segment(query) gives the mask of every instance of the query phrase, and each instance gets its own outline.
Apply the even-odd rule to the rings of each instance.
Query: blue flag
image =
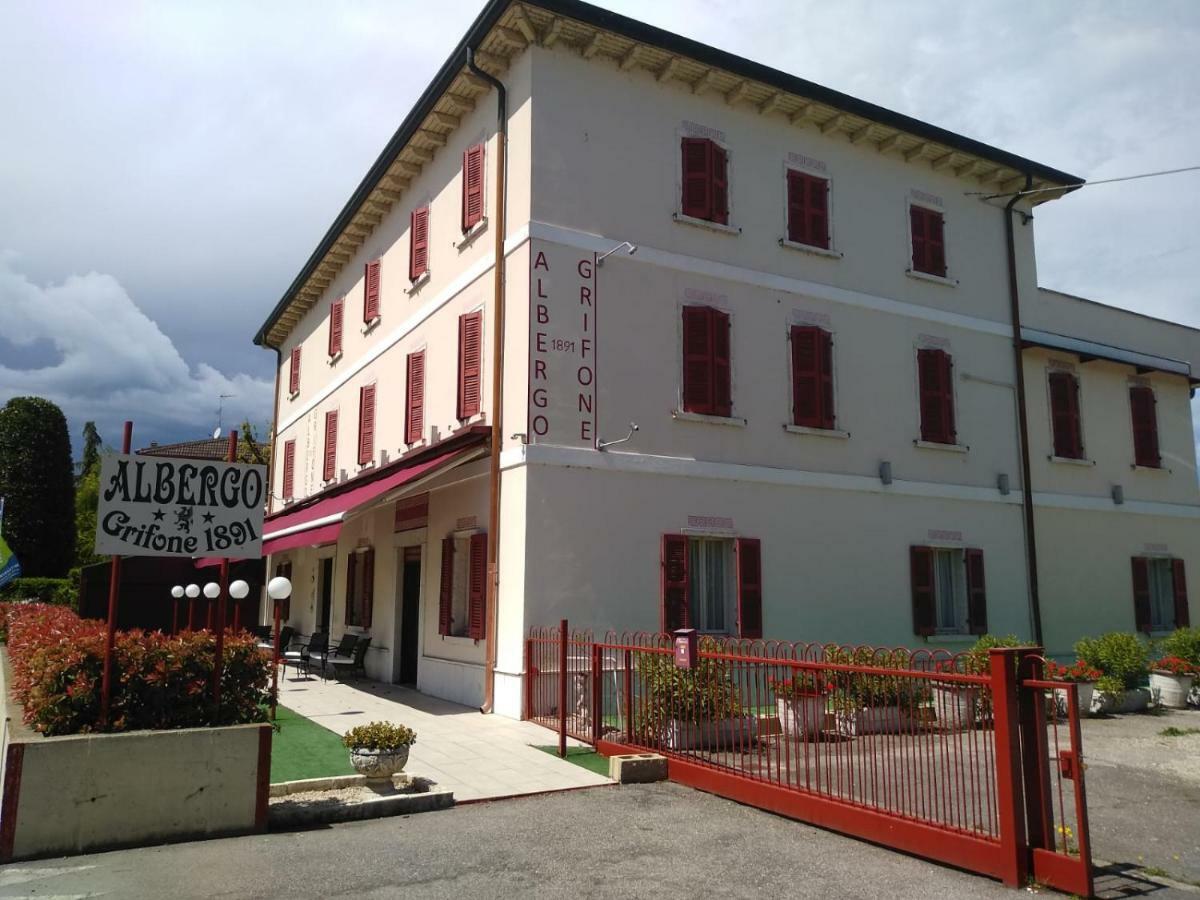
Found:
[[[22,574],[19,562],[8,546],[3,537],[3,524],[4,498],[0,496],[0,589],[18,577]]]

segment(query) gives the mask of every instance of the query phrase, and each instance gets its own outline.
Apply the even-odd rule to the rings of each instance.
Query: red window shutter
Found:
[[[786,174],[787,218],[787,231],[788,240],[795,243],[808,243],[807,220],[806,189],[804,174],[789,169]]]
[[[1185,566],[1184,559],[1173,559],[1172,564],[1174,609],[1175,615],[1175,628],[1190,627],[1190,617],[1186,583]]]
[[[1135,463],[1139,466],[1157,468],[1161,466],[1157,424],[1155,395],[1151,388],[1142,386],[1132,386],[1130,390],[1130,398],[1135,456]]]
[[[739,636],[745,638],[762,638],[762,616],[761,544],[759,539],[747,538],[739,538],[736,543],[738,591],[737,600]]]
[[[971,634],[981,635],[987,633],[987,609],[984,570],[984,555],[981,549],[966,549],[965,557],[968,597],[968,626]]]
[[[415,443],[421,441],[423,433],[424,370],[425,350],[407,355],[407,382],[405,428],[406,443]]]
[[[331,410],[326,413],[325,422],[324,456],[323,467],[323,480],[328,481],[334,480],[336,473],[336,455],[338,410]]]
[[[482,312],[477,312],[459,317],[459,360],[458,405],[457,417],[462,421],[480,412],[481,367]]]
[[[685,411],[704,414],[714,414],[714,377],[712,355],[712,333],[713,329],[712,310],[706,307],[684,306],[683,311],[683,407]]]
[[[918,635],[927,636],[936,633],[936,623],[933,551],[931,547],[913,546],[910,549],[910,570],[914,632]]]
[[[290,362],[289,393],[294,395],[299,392],[300,384],[301,348],[298,346],[291,351]]]
[[[364,276],[364,291],[363,320],[367,324],[380,316],[380,260],[374,260],[366,264]]]
[[[1078,459],[1082,457],[1082,445],[1078,401],[1078,380],[1073,374],[1066,372],[1052,372],[1049,376],[1052,428],[1054,445],[1054,453],[1057,457]]]
[[[685,216],[707,220],[712,218],[712,142],[706,139],[694,138],[682,138],[682,211]]]
[[[429,207],[425,206],[412,211],[410,225],[410,280],[415,281],[428,270]]]
[[[953,444],[956,439],[954,420],[952,361],[950,355],[939,349],[919,349],[918,354],[918,371],[921,425],[921,439],[928,442]]]
[[[357,625],[364,628],[371,628],[373,618],[374,561],[375,553],[374,548],[368,548],[361,556],[361,583],[359,594]]]
[[[329,357],[335,356],[342,351],[343,326],[344,298],[338,298],[332,302],[330,312],[328,350]]]
[[[295,440],[289,440],[284,443],[282,489],[283,499],[289,500],[294,498],[294,474],[295,452]]]
[[[728,176],[727,154],[724,149],[710,142],[711,146],[711,220],[720,224],[728,224],[729,215]]]
[[[1144,557],[1132,557],[1132,571],[1135,624],[1135,629],[1149,634],[1152,629],[1152,625],[1148,559]]]
[[[729,314],[717,310],[711,310],[712,327],[712,369],[713,391],[713,413],[718,416],[730,416],[732,412],[730,347],[731,339]]]
[[[376,385],[365,385],[360,390],[359,431],[359,444],[358,461],[360,465],[365,465],[371,462],[374,456],[375,400]]]
[[[450,537],[445,537],[442,542],[442,548],[440,578],[438,630],[439,635],[446,636],[450,635],[452,631],[453,589],[453,573],[454,539]]]
[[[792,242],[828,249],[829,245],[828,212],[828,180],[789,170],[787,176],[788,238]]]
[[[914,271],[926,272],[929,266],[924,211],[921,207],[910,206],[910,227],[912,243],[912,267]]]
[[[944,218],[942,213],[917,206],[910,206],[910,222],[912,238],[912,269],[916,271],[944,277],[946,272],[944,233]]]
[[[483,218],[483,156],[484,148],[481,143],[467,149],[463,156],[463,190],[462,231],[467,232]]]
[[[346,591],[344,611],[344,622],[347,626],[356,624],[356,598],[358,554],[350,551],[347,555],[347,570]]]
[[[468,575],[468,636],[476,640],[485,639],[487,572],[487,533],[476,533],[471,536]]]
[[[799,426],[828,429],[834,428],[832,349],[832,336],[822,329],[814,326],[793,326],[791,331],[793,414],[793,423]]]
[[[661,613],[662,631],[669,632],[689,626],[688,542],[686,536],[673,534],[664,534],[662,540],[661,565]]]

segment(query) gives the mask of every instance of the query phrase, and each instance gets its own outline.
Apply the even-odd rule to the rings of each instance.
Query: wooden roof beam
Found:
[[[435,110],[430,112],[428,119],[433,123],[453,129],[458,128],[461,122],[460,117]]]
[[[600,51],[601,47],[602,31],[596,31],[589,42],[581,51],[583,58],[590,59],[597,55]]]
[[[551,48],[561,39],[563,30],[563,20],[555,16],[541,41],[543,47]]]
[[[727,104],[732,106],[749,98],[749,86],[747,80],[741,80],[724,96]]]
[[[778,111],[782,111],[784,98],[782,92],[776,91],[761,104],[758,107],[760,114],[767,115]]]
[[[431,131],[422,127],[417,130],[415,137],[421,138],[438,147],[445,146],[447,140],[446,136],[439,132]]]
[[[640,45],[635,43],[626,53],[619,62],[619,69],[622,71],[627,71],[631,69],[639,63]]]
[[[903,152],[902,155],[906,162],[910,162],[921,157],[930,146],[928,142],[922,141],[908,150]]]
[[[895,132],[885,137],[877,143],[876,148],[880,153],[886,153],[896,148],[904,137],[903,133],[899,132]]]
[[[868,122],[865,126],[852,133],[848,134],[848,137],[851,144],[857,144],[868,138],[874,124]]]
[[[662,83],[672,79],[676,76],[677,71],[681,61],[676,57],[672,57],[658,73],[656,77],[658,82]]]
[[[790,115],[790,122],[793,124],[810,124],[814,122],[816,113],[818,108],[816,103],[805,101],[802,107]]]
[[[523,33],[519,30],[502,25],[498,25],[493,28],[493,33],[497,35],[506,42],[518,48],[524,49],[530,41],[526,39]]]
[[[424,148],[417,146],[411,142],[406,148],[404,152],[416,157],[422,164],[426,164],[432,161],[434,157],[433,152]]]
[[[530,20],[524,8],[520,6],[514,6],[512,16],[513,23],[530,44],[537,42],[537,31],[533,24]]]
[[[401,191],[391,190],[384,188],[378,188],[373,192],[372,196],[376,196],[390,203],[394,203],[400,200],[403,195]]]
[[[839,129],[845,120],[844,114],[840,113],[834,113],[836,114],[818,127],[822,134],[828,134]]]
[[[930,161],[931,168],[936,171],[944,168],[950,164],[954,155],[954,151],[950,151]]]
[[[443,99],[461,112],[469,112],[474,110],[476,104],[473,98],[458,94],[447,92],[443,95]]]
[[[710,90],[717,90],[716,85],[717,75],[714,69],[709,68],[704,73],[692,86],[693,93],[697,95],[701,95]]]

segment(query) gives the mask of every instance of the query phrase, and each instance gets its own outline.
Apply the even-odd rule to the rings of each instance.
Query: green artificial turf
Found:
[[[273,735],[270,779],[272,783],[314,778],[355,774],[349,762],[349,752],[337,734],[282,706],[278,706],[276,722],[278,729]]]
[[[567,761],[607,778],[609,774],[609,759],[588,747],[567,747]],[[538,749],[556,756],[559,754],[557,744],[552,746],[537,746]]]

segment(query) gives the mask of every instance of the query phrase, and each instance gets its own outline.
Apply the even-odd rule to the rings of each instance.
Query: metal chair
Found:
[[[314,632],[307,643],[300,643],[294,651],[290,649],[280,655],[286,672],[286,668],[289,663],[296,667],[297,671],[303,669],[306,678],[310,672],[312,657],[315,652],[322,661],[327,654],[328,646],[328,634],[324,632]]]
[[[361,677],[365,679],[365,656],[373,638],[369,637],[360,637],[354,645],[352,654],[342,655],[331,655],[327,662],[332,665],[336,674],[341,669],[349,669],[351,676],[356,672],[361,673]]]

